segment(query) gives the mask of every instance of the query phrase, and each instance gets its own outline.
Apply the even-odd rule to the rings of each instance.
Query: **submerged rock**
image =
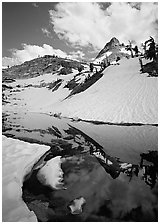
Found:
[[[72,214],[74,215],[82,213],[82,207],[86,202],[86,201],[83,197],[79,197],[81,198],[78,198],[72,201],[70,205],[68,206],[70,209]]]

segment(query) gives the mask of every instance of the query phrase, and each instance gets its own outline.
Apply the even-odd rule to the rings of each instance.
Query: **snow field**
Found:
[[[54,108],[54,112],[62,112],[62,115],[70,117],[78,117],[82,119],[90,120],[94,120],[107,122],[118,123],[134,123],[153,124],[157,124],[158,120],[158,83],[157,78],[147,77],[147,74],[139,74],[140,67],[139,62],[137,57],[133,59],[127,60],[128,59],[121,60],[120,65],[112,66],[108,67],[104,72],[104,76],[93,85],[84,92],[78,94],[60,103],[55,105],[51,104],[49,108],[44,108],[44,110],[52,111],[52,108]]]

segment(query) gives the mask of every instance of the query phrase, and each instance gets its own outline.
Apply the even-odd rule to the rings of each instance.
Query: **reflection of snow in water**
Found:
[[[93,152],[94,155],[98,158],[102,159],[103,161],[104,158],[101,154],[100,152]]]
[[[132,167],[132,164],[124,163],[123,163],[119,166],[123,169],[126,169]]]

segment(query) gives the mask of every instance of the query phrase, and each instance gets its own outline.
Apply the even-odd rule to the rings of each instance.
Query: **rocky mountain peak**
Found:
[[[111,63],[117,60],[117,58],[120,59],[125,57],[129,58],[130,57],[130,53],[127,50],[125,45],[120,43],[118,39],[115,37],[114,37],[108,42],[107,42],[103,49],[100,51],[94,61],[94,63],[101,63],[106,57],[107,59],[110,63]]]
[[[114,37],[110,40],[111,41],[106,44],[106,45],[114,47],[119,46],[120,46],[120,43],[118,39]]]
[[[105,53],[109,51],[118,50],[119,50],[121,45],[120,44],[119,40],[115,37],[114,37],[108,42],[107,42],[103,49],[99,52],[96,58],[102,57],[101,56]]]

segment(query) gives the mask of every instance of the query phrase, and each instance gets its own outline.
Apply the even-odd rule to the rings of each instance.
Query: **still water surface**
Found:
[[[51,147],[49,154],[40,159],[39,164],[45,158],[46,161],[57,156],[61,156],[62,162],[61,167],[63,171],[63,187],[58,189],[50,189],[39,182],[36,175],[37,171],[33,171],[28,179],[24,182],[23,193],[23,198],[29,208],[35,212],[40,221],[157,221],[157,210],[158,204],[157,199],[158,195],[157,191],[157,168],[158,128],[151,126],[127,126],[105,125],[98,125],[82,122],[73,122],[68,119],[59,119],[44,114],[30,113],[25,113],[21,114],[13,114],[5,117],[4,122],[4,134],[32,142],[50,145]],[[85,198],[85,204],[82,206],[82,210],[79,214],[73,215],[68,208],[69,204],[75,199],[81,197]]]

